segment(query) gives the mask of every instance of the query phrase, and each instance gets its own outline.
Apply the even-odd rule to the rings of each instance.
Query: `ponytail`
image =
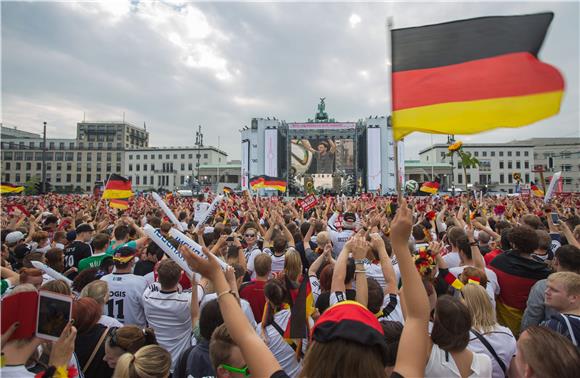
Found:
[[[140,348],[135,354],[127,353],[123,354],[118,360],[113,376],[113,378],[149,378],[164,377],[168,376],[172,362],[171,355],[164,349],[157,345],[150,345]]]

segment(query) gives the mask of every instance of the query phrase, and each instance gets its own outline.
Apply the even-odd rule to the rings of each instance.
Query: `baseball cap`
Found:
[[[76,231],[77,234],[85,232],[93,232],[94,230],[92,226],[86,223],[84,223],[77,226]]]
[[[354,213],[350,212],[345,212],[343,218],[346,222],[347,221],[353,222],[356,221],[356,215]]]
[[[327,309],[319,318],[312,329],[311,334],[312,339],[318,342],[327,343],[336,340],[345,340],[355,342],[364,346],[380,348],[384,366],[386,366],[387,360],[387,345],[384,336],[384,332],[382,327],[374,314],[365,307],[356,301],[347,300],[338,303]]]
[[[66,237],[67,241],[71,242],[75,240],[77,235],[76,231],[72,230],[72,231],[67,232]]]
[[[113,257],[114,262],[123,263],[123,264],[127,263],[133,259],[135,257],[136,251],[134,248],[127,246],[122,246],[115,251]]]
[[[14,244],[18,242],[23,239],[25,237],[23,233],[19,231],[13,231],[6,235],[5,242],[8,244]]]
[[[14,250],[14,255],[16,258],[17,259],[22,259],[33,250],[31,248],[28,244],[23,244],[25,243],[18,245]]]

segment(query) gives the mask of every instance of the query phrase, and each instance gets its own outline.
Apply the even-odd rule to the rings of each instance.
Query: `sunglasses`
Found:
[[[241,368],[237,368],[229,365],[227,364],[222,364],[219,366],[226,370],[231,372],[236,373],[242,374],[247,377],[251,375],[250,374],[249,369],[247,365]]]
[[[248,237],[254,237],[257,235],[253,234],[246,234],[243,236]]]

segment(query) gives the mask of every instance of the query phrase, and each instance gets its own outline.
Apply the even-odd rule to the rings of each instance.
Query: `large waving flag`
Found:
[[[129,198],[133,196],[131,181],[124,177],[117,174],[111,174],[107,183],[104,190],[102,198],[105,199],[125,199]]]
[[[273,189],[278,190],[284,192],[286,191],[287,184],[285,180],[280,178],[263,175],[259,176],[252,177],[249,181],[251,189],[254,190],[262,188],[267,189]]]
[[[24,191],[24,186],[21,186],[9,183],[1,183],[0,186],[0,194],[11,193],[20,193]]]
[[[129,208],[129,200],[127,199],[111,199],[109,202],[109,206],[112,208],[121,209],[121,210],[125,210]]]
[[[425,26],[392,30],[392,66],[393,126],[396,141],[415,131],[444,134],[472,134],[500,127],[520,127],[554,115],[558,113],[564,88],[564,79],[556,68],[537,59],[549,26],[553,18],[553,12],[532,15],[485,17]]]

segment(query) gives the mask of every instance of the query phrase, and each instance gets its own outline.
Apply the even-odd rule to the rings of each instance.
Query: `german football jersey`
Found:
[[[143,301],[142,296],[147,286],[147,282],[143,277],[128,273],[114,273],[103,276],[101,280],[108,282],[109,294],[109,301],[105,304],[103,312],[107,315],[116,319],[120,322],[126,325],[136,325],[140,327],[146,327],[146,320],[143,307]]]

